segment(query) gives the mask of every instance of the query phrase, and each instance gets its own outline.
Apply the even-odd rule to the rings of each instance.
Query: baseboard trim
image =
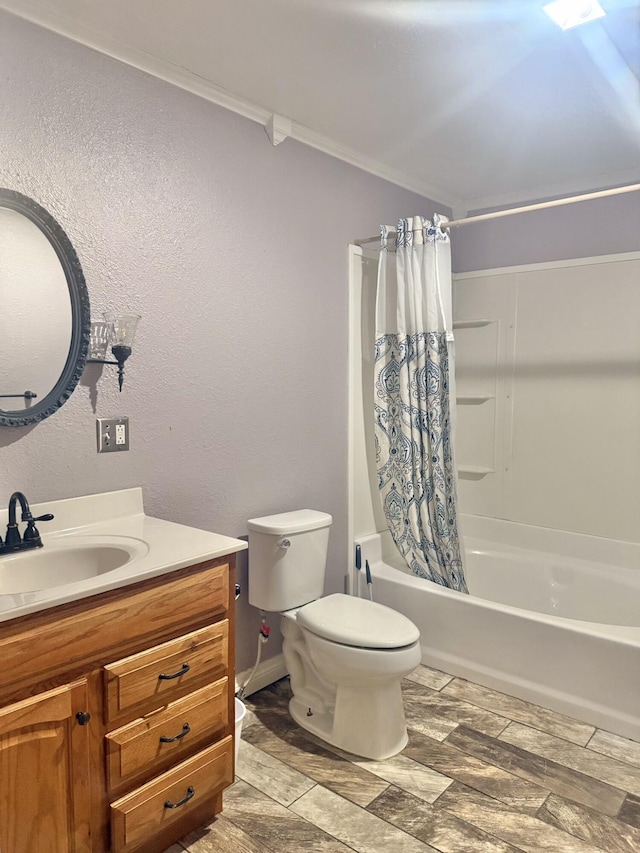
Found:
[[[288,671],[286,667],[283,654],[281,653],[260,663],[251,681],[247,686],[244,693],[245,697],[250,695],[279,680],[287,675]],[[240,687],[249,676],[251,672],[251,668],[236,674],[235,685],[236,693]]]

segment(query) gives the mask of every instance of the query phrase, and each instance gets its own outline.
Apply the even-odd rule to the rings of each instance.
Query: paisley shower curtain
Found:
[[[452,329],[452,290],[449,234],[440,226],[447,218],[436,215],[431,222],[419,216],[399,221],[396,240],[395,271],[391,269],[387,229],[383,226],[378,278],[374,379],[376,460],[379,488],[383,507],[391,535],[413,573],[454,590],[467,592],[457,518],[456,473],[453,452],[453,420],[455,412],[454,369],[454,345]]]

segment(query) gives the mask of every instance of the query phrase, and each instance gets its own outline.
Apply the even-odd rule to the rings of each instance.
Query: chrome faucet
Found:
[[[5,541],[0,540],[0,554],[9,553],[43,546],[40,534],[36,527],[35,522],[52,520],[54,516],[50,513],[34,518],[31,513],[28,501],[22,492],[14,492],[9,500],[8,515],[8,523]],[[22,512],[21,520],[28,523],[23,536],[21,538],[16,518],[16,511],[17,503],[20,503]]]

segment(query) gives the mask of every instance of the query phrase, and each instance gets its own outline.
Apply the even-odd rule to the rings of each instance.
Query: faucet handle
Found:
[[[54,515],[49,513],[35,518],[31,517],[27,519],[27,527],[23,536],[23,542],[32,544],[31,546],[41,547],[43,543],[41,542],[40,534],[35,525],[36,522],[53,520]]]
[[[28,506],[26,509],[22,511],[21,518],[22,522],[41,521],[48,521],[53,519],[54,515],[50,513],[45,514],[41,516],[34,518]]]

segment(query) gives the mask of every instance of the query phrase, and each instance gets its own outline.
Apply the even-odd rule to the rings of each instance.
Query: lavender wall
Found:
[[[88,367],[75,394],[58,413],[35,428],[0,430],[0,459],[4,499],[17,487],[35,501],[142,485],[149,514],[232,535],[245,535],[247,517],[309,505],[333,514],[328,590],[341,589],[346,545],[347,243],[404,214],[443,208],[291,140],[272,148],[263,128],[200,99],[0,11],[0,68],[3,90],[0,111],[0,185],[25,193],[46,207],[63,225],[82,260],[95,316],[108,307],[137,311],[144,315],[122,395],[118,394],[113,368]],[[638,249],[640,205],[637,195],[459,229],[452,240],[456,271]],[[95,447],[95,417],[127,414],[131,420],[131,452],[98,456]],[[248,667],[254,655],[257,614],[243,602],[239,609],[238,666]]]
[[[346,545],[347,437],[347,245],[353,238],[375,232],[378,223],[434,207],[433,203],[288,139],[274,149],[262,127],[171,86],[2,12],[0,16],[0,77],[3,89],[0,128],[0,184],[33,197],[60,221],[79,254],[89,288],[94,318],[107,307],[136,311],[144,315],[121,395],[113,368],[88,367],[79,387],[62,410],[36,427],[0,430],[1,501],[19,487],[33,502],[142,485],[148,514],[235,536],[246,534],[246,518],[301,507],[319,508],[333,514],[328,589],[342,589]],[[128,453],[96,455],[95,417],[119,415],[131,418],[131,449]],[[253,662],[258,613],[243,602],[239,608],[238,669]]]
[[[487,221],[454,229],[452,236],[452,260],[454,271],[458,273],[516,265],[563,260],[638,251],[640,247],[640,191],[621,195]]]

